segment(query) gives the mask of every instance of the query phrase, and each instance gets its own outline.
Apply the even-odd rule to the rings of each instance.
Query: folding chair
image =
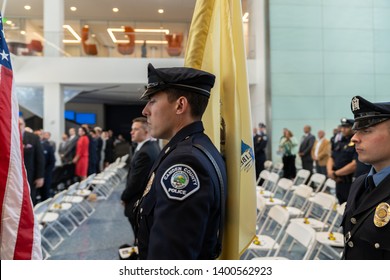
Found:
[[[256,183],[256,185],[260,187],[268,180],[269,176],[272,173],[267,170],[262,170],[260,173]]]
[[[326,176],[322,174],[318,173],[316,173],[311,176],[307,185],[311,187],[316,191],[314,192],[318,192],[321,190],[324,183],[326,179]]]
[[[310,204],[306,213],[305,212],[305,217],[301,218],[295,218],[290,221],[292,222],[303,223],[308,225],[312,227],[313,229],[321,231],[324,229],[330,227],[327,223],[334,207],[336,203],[336,198],[332,195],[320,192],[320,193],[315,194],[315,196],[309,199]]]
[[[290,191],[293,184],[293,181],[289,179],[285,178],[281,178],[277,183],[276,186],[273,191],[269,191],[265,190],[261,192],[260,190],[260,193],[265,197],[271,197],[275,198],[276,195],[280,194],[281,200],[284,200],[288,193]]]
[[[67,190],[63,190],[55,195],[52,199],[53,203],[50,204],[49,209],[50,212],[58,213],[60,215],[59,220],[64,219],[62,220],[66,220],[69,225],[71,225],[70,229],[67,228],[64,223],[62,223],[66,232],[69,236],[77,229],[77,227],[76,223],[80,225],[80,223],[76,217],[72,214],[70,210],[72,206],[72,204],[68,202],[65,202],[64,199],[66,195]]]
[[[289,213],[283,207],[276,205],[271,208],[260,230],[256,236],[254,241],[250,245],[247,250],[245,254],[245,259],[249,259],[251,257],[260,257],[259,252],[267,252],[268,257],[272,251],[279,248],[279,244],[277,243],[285,229],[289,220]],[[275,224],[271,234],[267,236],[266,231],[269,231],[272,224]],[[275,231],[279,231],[278,232],[275,237]]]
[[[303,184],[305,184],[308,179],[310,176],[310,171],[304,169],[300,169],[297,173],[295,178],[293,182],[293,185],[296,186]]]
[[[274,164],[272,168],[271,172],[277,173],[280,177],[282,175],[283,169],[283,165],[284,167],[283,163],[279,162],[279,163]]]
[[[272,161],[268,160],[267,159],[264,163],[264,169],[268,171],[271,171],[272,169],[272,165],[273,165]]]
[[[327,192],[328,188],[329,189],[329,193],[333,194],[335,193],[336,183],[333,179],[329,178],[325,181],[325,182],[321,190],[321,192]]]
[[[40,229],[41,233],[42,239],[49,247],[52,250],[56,249],[64,240],[64,238],[61,234],[56,228],[58,225],[62,230],[66,232],[66,229],[63,224],[59,222],[59,214],[57,213],[49,212],[49,207],[53,202],[52,197],[46,200],[39,203],[34,206],[34,213]],[[47,237],[44,235],[50,231],[57,237],[58,241],[52,240],[52,235]]]
[[[308,206],[309,202],[308,200],[311,196],[313,192],[312,188],[303,184],[299,185],[301,186],[296,187],[291,198],[288,203],[286,207],[286,208],[290,214],[290,217],[293,218],[302,217],[304,214]]]
[[[315,237],[315,231],[311,227],[304,224],[296,223],[290,223],[287,228],[283,237],[279,244],[279,248],[277,249],[272,257],[266,257],[254,258],[251,260],[275,260],[298,259],[308,259]],[[305,250],[294,250],[294,254],[292,248],[297,244]],[[296,255],[297,251],[304,253],[303,257],[299,257]],[[286,242],[290,239],[290,243]],[[287,255],[287,257],[283,257],[283,255]]]
[[[345,210],[346,202],[342,204],[337,206],[336,213],[330,226],[328,231],[324,232],[316,232],[316,239],[311,252],[315,252],[316,247],[318,247],[316,254],[312,259],[319,259],[319,256],[321,253],[330,258],[340,259],[341,250],[344,246],[344,235],[336,231],[341,229],[340,227],[336,228],[336,224],[339,224]]]
[[[273,193],[275,190],[277,186],[277,184],[279,180],[279,175],[275,173],[271,172],[268,177],[268,180],[265,181],[262,187],[258,188],[260,194],[263,195],[266,191],[271,192]]]

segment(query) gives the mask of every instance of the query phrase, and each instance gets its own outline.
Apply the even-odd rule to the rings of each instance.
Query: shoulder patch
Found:
[[[200,183],[197,175],[193,169],[187,165],[183,164],[176,164],[167,169],[163,175],[161,179],[161,185],[168,197],[168,198],[181,201],[185,199],[197,191],[200,187]]]

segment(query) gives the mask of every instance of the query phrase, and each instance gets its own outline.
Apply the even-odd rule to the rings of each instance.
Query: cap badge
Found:
[[[359,100],[357,97],[354,97],[352,100],[352,111],[355,111],[360,109]]]
[[[376,227],[382,227],[386,225],[387,225],[390,220],[390,206],[388,203],[382,202],[376,208],[375,214],[374,217],[374,223]]]
[[[157,82],[153,82],[155,83],[149,83],[147,86],[148,89],[151,88],[158,86],[160,84]]]

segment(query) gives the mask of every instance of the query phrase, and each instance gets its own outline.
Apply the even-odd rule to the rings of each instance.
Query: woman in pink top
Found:
[[[89,139],[87,135],[88,132],[86,128],[82,127],[80,127],[78,131],[78,133],[80,137],[77,142],[76,150],[76,154],[73,160],[73,162],[76,166],[75,167],[75,175],[81,178],[81,180],[85,179],[87,176],[88,165],[89,153]]]

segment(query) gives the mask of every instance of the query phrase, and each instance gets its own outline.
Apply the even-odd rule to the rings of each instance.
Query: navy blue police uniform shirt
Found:
[[[223,188],[225,193],[227,180],[225,163],[222,157],[211,141],[204,133],[203,123],[199,121],[191,124],[180,130],[163,149],[152,168],[148,184],[139,207],[138,224],[139,222],[138,245],[141,259],[214,259],[217,245],[221,211],[221,197],[218,176],[212,163],[204,153],[193,145],[200,144],[213,156],[220,169],[224,184]]]
[[[343,167],[353,161],[353,160],[356,156],[356,152],[354,143],[351,140],[352,136],[350,137],[342,137],[342,140],[336,143],[336,147],[335,148],[332,152],[332,157],[334,161],[334,170],[337,170]]]

